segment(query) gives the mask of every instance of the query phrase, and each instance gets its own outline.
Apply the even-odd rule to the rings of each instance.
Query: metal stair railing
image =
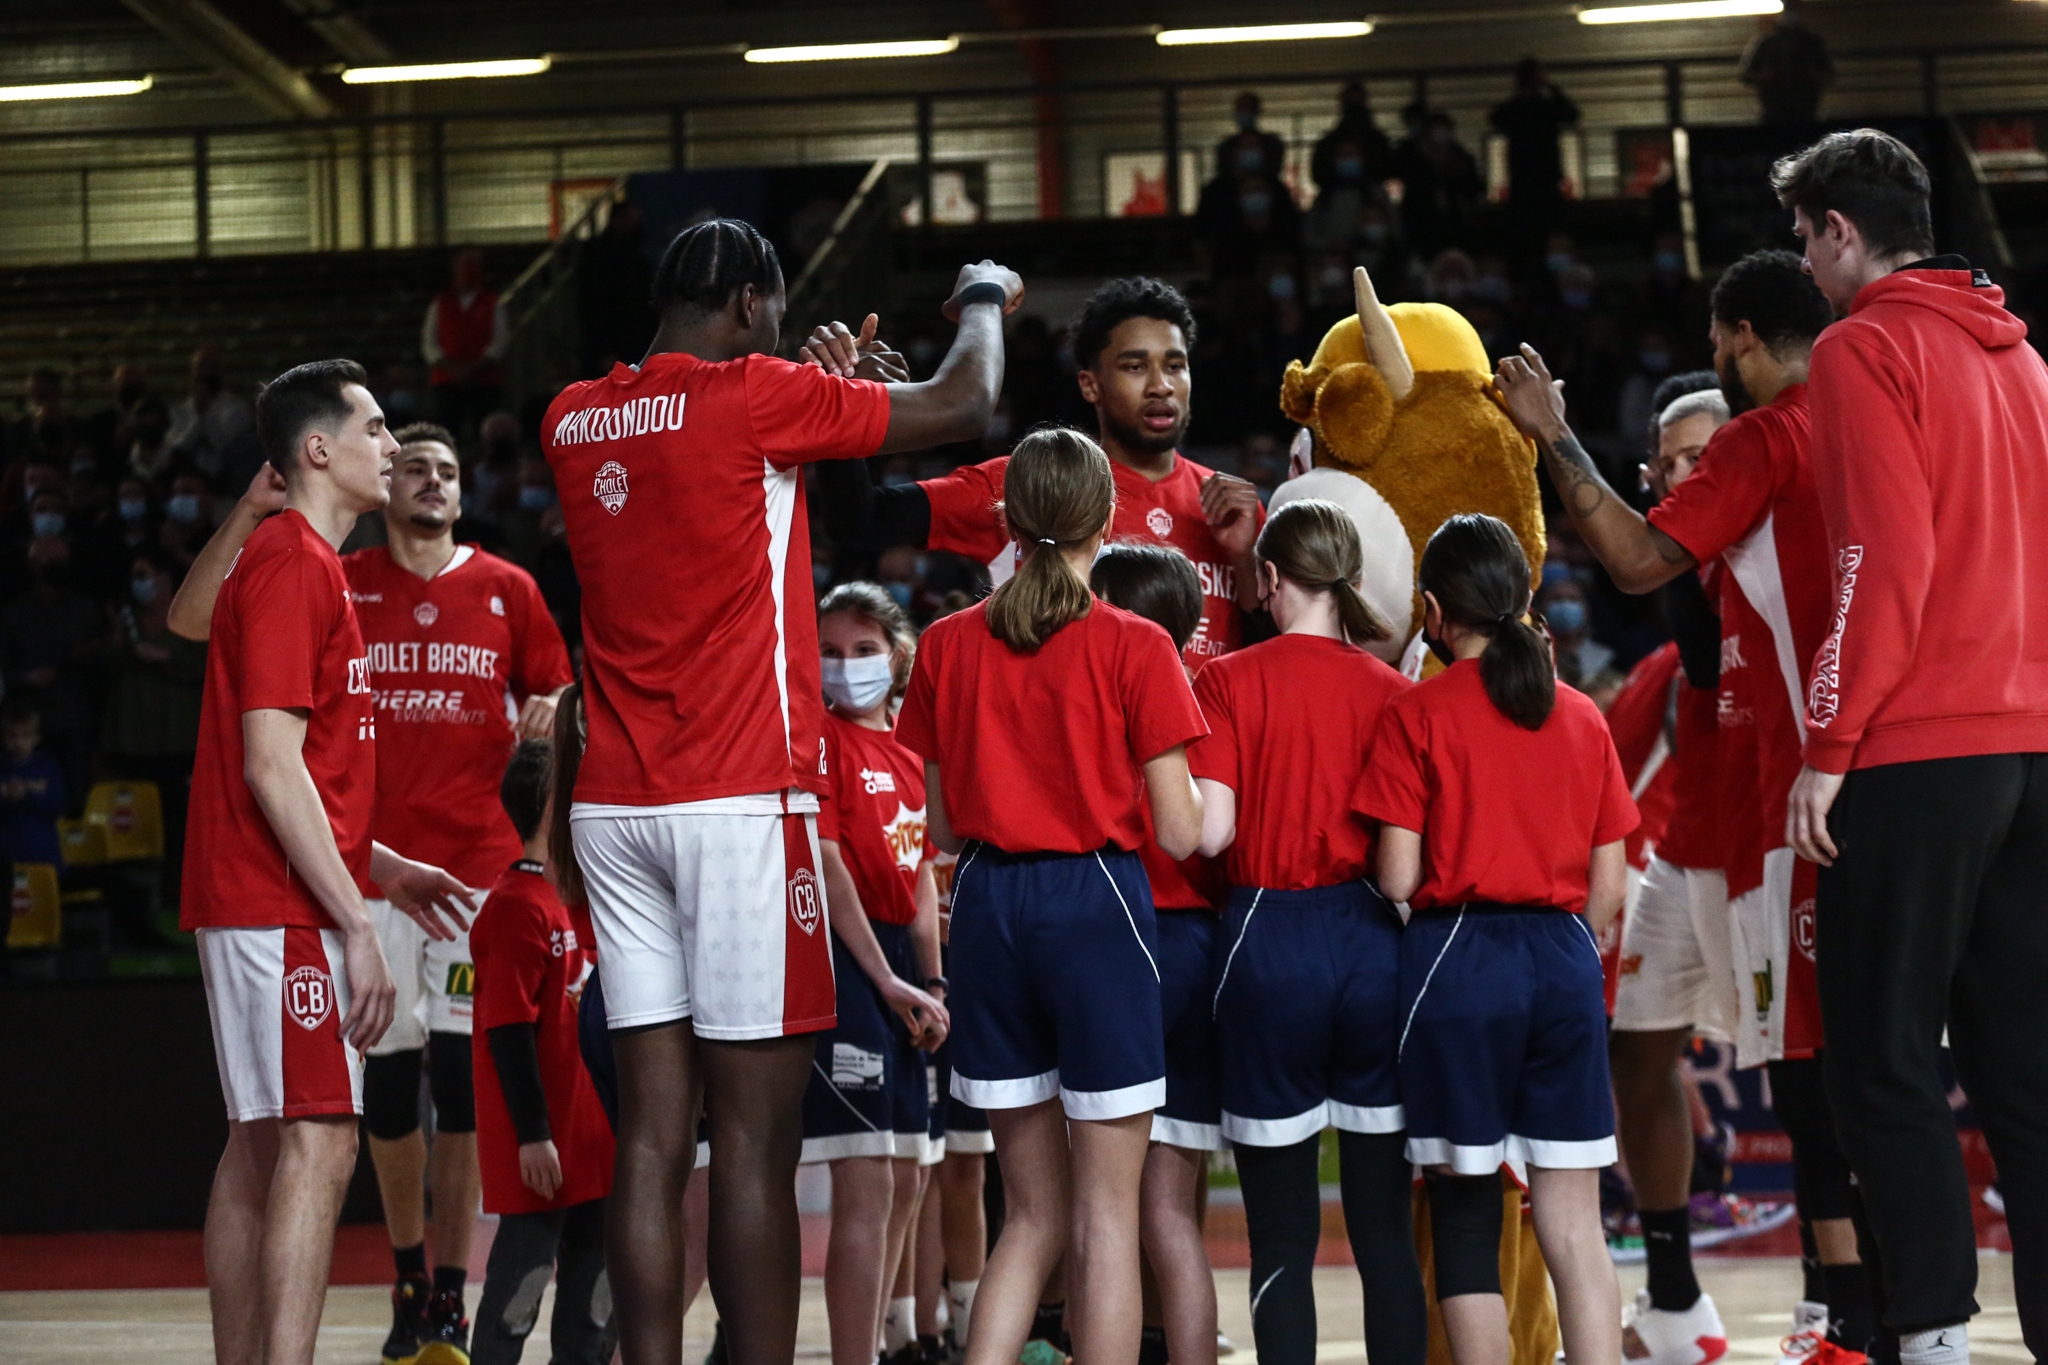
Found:
[[[506,312],[509,341],[504,361],[508,398],[514,401],[561,384],[563,365],[573,365],[581,345],[575,283],[582,245],[604,228],[610,210],[624,199],[627,177],[621,176],[594,198],[549,247],[530,263],[499,296],[499,307]]]
[[[891,204],[886,182],[889,160],[876,159],[834,222],[825,240],[814,250],[788,291],[783,334],[783,350],[790,354],[818,323],[840,320],[857,329],[861,315],[879,305],[887,296],[892,253],[890,246]]]

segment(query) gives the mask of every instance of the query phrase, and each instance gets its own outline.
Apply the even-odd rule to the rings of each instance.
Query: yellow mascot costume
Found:
[[[1302,428],[1295,441],[1295,476],[1273,494],[1273,509],[1299,497],[1321,497],[1342,505],[1358,524],[1365,551],[1364,595],[1394,632],[1378,652],[1416,678],[1435,665],[1420,642],[1422,610],[1414,579],[1423,549],[1434,530],[1455,513],[1485,513],[1503,520],[1519,537],[1531,566],[1533,588],[1539,581],[1547,544],[1532,448],[1507,415],[1493,387],[1493,373],[1476,330],[1454,309],[1435,303],[1380,304],[1365,270],[1355,271],[1358,314],[1331,327],[1307,367],[1293,361],[1284,376],[1279,406]],[[1500,1266],[1516,1365],[1553,1365],[1561,1341],[1548,1276],[1519,1186],[1504,1180],[1505,1214]],[[1451,1365],[1436,1301],[1426,1193],[1418,1181],[1414,1198],[1417,1248],[1430,1301],[1431,1365]]]

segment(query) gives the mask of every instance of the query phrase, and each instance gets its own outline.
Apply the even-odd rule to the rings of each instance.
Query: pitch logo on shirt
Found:
[[[621,511],[629,496],[627,469],[617,461],[607,461],[597,470],[593,484],[593,494],[609,513],[615,515]]]
[[[297,967],[285,977],[283,996],[285,1009],[289,1017],[303,1029],[310,1032],[330,1018],[334,1007],[334,991],[331,976],[319,968],[310,965]]]
[[[899,801],[897,811],[885,828],[885,839],[899,868],[907,873],[914,873],[922,859],[926,835],[926,812],[923,807],[913,812]]]
[[[787,895],[790,918],[807,937],[814,935],[822,917],[816,879],[809,867],[800,868],[789,878]]]

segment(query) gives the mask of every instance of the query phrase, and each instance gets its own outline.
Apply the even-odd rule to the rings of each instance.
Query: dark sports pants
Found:
[[[1830,831],[1840,856],[1820,872],[1817,896],[1817,967],[1826,1036],[1825,1072],[1843,1146],[1856,1175],[1884,1268],[1887,1326],[1906,1333],[1964,1321],[1974,1313],[1977,1265],[1970,1193],[1937,1058],[1945,1023],[1960,1077],[1997,1162],[2008,1211],[2018,1309],[2025,1340],[2037,1359],[2048,1358],[2048,753],[1964,757],[1874,767],[1851,772],[1831,812]]]
[[[559,1365],[609,1365],[618,1339],[604,1260],[604,1199],[596,1199],[565,1209],[502,1216],[489,1254],[484,1291],[474,1324],[470,1356],[475,1365],[516,1365],[538,1320],[541,1298],[552,1276],[558,1289],[550,1327],[552,1361]]]

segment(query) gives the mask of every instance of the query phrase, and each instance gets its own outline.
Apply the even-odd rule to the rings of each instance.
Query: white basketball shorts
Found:
[[[432,939],[414,919],[385,900],[369,900],[367,906],[397,991],[393,1023],[382,1039],[368,1050],[368,1055],[381,1056],[425,1048],[427,1032],[472,1033],[475,973],[466,929],[453,940]],[[487,892],[471,891],[475,904],[481,907]]]
[[[359,1115],[362,1111],[362,1070],[360,1054],[340,1035],[350,998],[340,933],[303,927],[199,928],[196,937],[228,1119],[235,1122],[330,1115]]]
[[[1722,871],[1680,868],[1653,855],[1624,918],[1612,1028],[1620,1032],[1648,1032],[1690,1028],[1697,1035],[1723,1043],[1734,1040],[1738,1005],[1726,880]]]
[[[618,1029],[691,1019],[696,1036],[719,1041],[755,1040],[815,1032],[836,1024],[833,976],[813,797],[797,791],[652,807],[576,804],[571,811],[573,846],[588,895],[598,941],[609,1027]]]

